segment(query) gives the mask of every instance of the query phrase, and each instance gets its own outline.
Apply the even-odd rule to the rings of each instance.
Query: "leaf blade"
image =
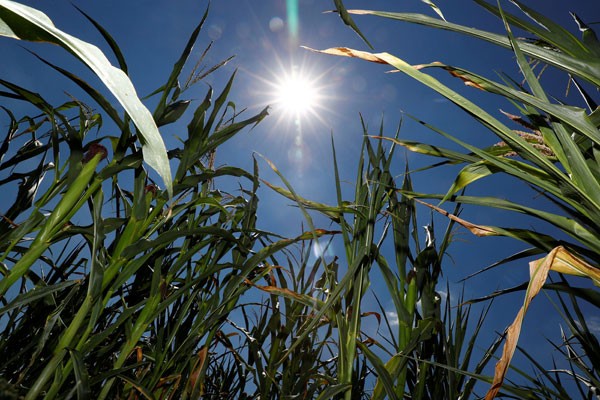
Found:
[[[123,71],[113,66],[99,48],[70,35],[56,28],[51,20],[43,13],[35,9],[7,0],[0,0],[0,34],[6,36],[18,39],[32,41],[44,41],[59,45],[75,56],[88,66],[100,79],[114,95],[127,112],[138,129],[141,137],[143,157],[147,164],[157,172],[165,184],[169,197],[172,197],[172,180],[169,162],[165,146],[151,113],[140,100],[132,83]]]

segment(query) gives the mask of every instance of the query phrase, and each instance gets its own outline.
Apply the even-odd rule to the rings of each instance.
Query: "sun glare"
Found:
[[[270,61],[269,65],[263,64],[263,73],[259,75],[252,74],[253,79],[249,94],[257,101],[255,105],[269,110],[271,125],[268,131],[271,145],[278,149],[296,169],[297,176],[301,178],[304,172],[315,165],[314,150],[309,151],[313,146],[317,146],[321,137],[320,132],[329,127],[329,119],[336,114],[331,107],[336,98],[332,93],[337,82],[331,78],[331,69],[323,69],[316,63],[292,62],[283,62],[279,56],[275,55]]]
[[[314,84],[305,78],[297,76],[289,76],[282,80],[276,87],[276,104],[286,113],[290,114],[301,115],[314,110],[318,102],[318,93]]]
[[[309,65],[294,62],[284,63],[276,56],[272,65],[265,67],[265,75],[253,75],[255,84],[250,93],[261,101],[257,105],[269,107],[269,111],[278,127],[300,129],[304,127],[314,127],[322,125],[327,126],[327,116],[332,113],[330,105],[335,98],[331,94],[331,82],[325,78],[331,70],[322,70],[316,65]]]

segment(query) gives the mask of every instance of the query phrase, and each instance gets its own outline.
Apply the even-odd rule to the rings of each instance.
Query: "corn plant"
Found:
[[[1,270],[0,351],[3,392],[29,399],[67,397],[90,398],[196,398],[209,389],[209,362],[223,341],[222,327],[242,295],[271,270],[263,264],[268,256],[302,238],[271,241],[269,235],[256,229],[258,169],[248,172],[231,166],[215,167],[216,150],[241,130],[257,123],[267,115],[266,110],[243,120],[227,98],[233,83],[233,75],[217,97],[210,88],[187,125],[187,135],[179,146],[163,154],[177,167],[171,186],[167,163],[160,171],[166,187],[162,191],[141,163],[145,160],[153,167],[165,160],[154,149],[151,136],[143,128],[178,122],[192,101],[180,98],[188,86],[180,87],[179,78],[205,21],[206,13],[191,35],[165,84],[151,94],[160,98],[153,115],[125,106],[124,116],[91,85],[74,74],[44,60],[47,65],[81,87],[101,109],[97,111],[76,99],[54,107],[42,95],[2,79],[3,97],[23,101],[38,109],[36,116],[17,117],[9,108],[2,107],[10,122],[3,141],[0,169],[6,173],[0,184],[9,191],[19,181],[15,202],[5,211],[0,226]],[[141,102],[123,81],[127,80],[125,58],[110,35],[86,15],[106,39],[120,64],[120,69],[96,61],[107,59],[88,45],[62,33],[42,13],[4,0],[0,5],[3,34],[24,39],[41,39],[64,45],[106,79],[116,95],[145,109]],[[239,193],[226,193],[215,188],[224,179],[246,182]],[[202,73],[214,71],[229,60],[225,60]],[[202,80],[200,72],[186,82]],[[120,76],[120,82],[112,82],[111,74]],[[105,127],[107,116],[115,127]]]
[[[0,34],[13,38],[46,41],[63,46],[98,74],[126,111],[122,114],[99,90],[74,73],[33,54],[54,72],[76,83],[96,106],[74,98],[54,107],[35,91],[1,79],[1,97],[24,102],[37,109],[34,115],[18,116],[7,107],[1,107],[9,121],[0,154],[1,187],[18,194],[0,218],[0,398],[144,398],[148,399],[227,398],[417,398],[467,398],[491,353],[474,367],[476,372],[468,379],[462,371],[470,365],[475,342],[483,317],[475,324],[473,337],[464,335],[469,326],[469,305],[451,309],[449,298],[443,306],[439,285],[454,223],[450,223],[439,243],[431,220],[424,235],[420,234],[409,169],[394,172],[395,144],[367,138],[372,132],[363,124],[365,136],[358,164],[354,193],[346,200],[334,151],[336,205],[324,205],[300,197],[278,171],[285,188],[260,180],[257,159],[251,172],[230,166],[215,167],[219,148],[240,131],[265,119],[267,110],[244,119],[228,99],[235,73],[216,96],[211,87],[190,115],[186,136],[168,152],[157,134],[160,127],[181,122],[193,102],[185,97],[186,89],[229,61],[201,70],[205,50],[183,86],[179,82],[208,14],[204,13],[165,82],[149,95],[159,99],[153,114],[147,110],[130,86],[125,58],[115,41],[91,16],[81,12],[104,37],[120,67],[113,67],[99,50],[59,30],[40,12],[10,1],[0,0]],[[263,184],[292,201],[300,208],[310,229],[291,239],[257,228],[258,189]],[[344,248],[340,257],[310,259],[311,245],[328,241]],[[386,288],[399,324],[390,322],[379,286]],[[311,215],[315,211],[330,219],[329,229],[315,228]],[[365,300],[377,283],[379,309],[366,309]],[[222,182],[239,182],[240,192],[229,193],[219,189]],[[379,334],[367,334],[364,319],[378,320]],[[165,186],[162,190],[146,164],[155,170]],[[383,277],[383,283],[374,280],[375,272]]]
[[[512,50],[524,79],[523,83],[505,76],[498,82],[458,67],[436,62],[413,66],[388,53],[373,53],[345,48],[325,49],[323,53],[360,58],[372,62],[387,64],[437,92],[466,112],[498,138],[495,144],[487,148],[473,146],[455,134],[420,122],[468,151],[464,153],[422,143],[388,139],[417,153],[443,158],[441,165],[456,164],[465,165],[446,194],[426,194],[403,190],[404,194],[415,199],[439,199],[438,205],[428,205],[468,229],[477,236],[506,236],[520,240],[534,247],[520,255],[544,254],[543,258],[530,262],[530,279],[524,304],[511,326],[507,329],[506,342],[502,356],[497,364],[493,383],[486,397],[490,399],[498,394],[517,344],[522,320],[530,302],[545,283],[549,271],[590,278],[596,286],[600,284],[598,257],[600,246],[600,217],[598,152],[600,123],[597,105],[589,88],[596,91],[600,84],[600,44],[593,29],[580,17],[573,14],[574,22],[582,36],[578,39],[566,29],[516,0],[511,1],[530,21],[506,12],[499,2],[497,6],[481,0],[475,2],[498,17],[505,33],[500,34],[463,26],[441,19],[418,14],[365,10],[347,10],[340,1],[335,1],[343,21],[358,29],[350,15],[370,15],[462,33]],[[562,231],[561,237],[536,230],[511,227],[482,226],[464,220],[440,207],[445,201],[497,208],[531,216]],[[505,174],[527,184],[556,206],[557,212],[494,197],[467,196],[459,192],[474,182],[496,174]],[[427,69],[442,69],[459,78],[468,86],[501,96],[514,107],[516,115],[508,114],[506,119],[519,125],[519,129],[512,129],[476,104],[427,73]],[[547,65],[565,72],[574,88],[581,94],[584,107],[562,103],[556,100],[544,89],[534,71],[535,65]],[[517,27],[532,36],[525,39],[516,38],[512,33]],[[561,288],[573,294],[578,291],[565,284]],[[586,354],[593,360],[598,360],[598,353]],[[592,385],[587,385],[589,393],[593,393]],[[579,379],[580,375],[573,373],[572,377]]]
[[[443,269],[442,261],[451,241],[453,222],[449,225],[441,241],[436,242],[433,220],[426,226],[424,237],[420,235],[415,200],[399,191],[411,192],[412,184],[407,166],[399,186],[392,171],[396,145],[386,148],[382,139],[371,142],[369,129],[363,124],[365,138],[357,172],[353,198],[346,200],[341,187],[337,164],[334,165],[338,201],[337,205],[317,203],[300,197],[287,182],[285,188],[269,184],[275,190],[296,203],[302,210],[308,223],[313,225],[309,211],[317,211],[331,220],[344,250],[344,259],[335,257],[333,263],[323,260],[323,271],[317,286],[325,296],[311,300],[316,310],[304,324],[302,332],[285,353],[293,352],[308,339],[315,328],[322,328],[325,320],[333,325],[332,336],[337,335],[335,346],[336,376],[329,378],[332,383],[321,393],[319,398],[361,399],[367,390],[371,398],[450,398],[469,397],[473,392],[476,379],[490,359],[493,348],[486,351],[487,356],[474,366],[476,372],[469,378],[462,372],[471,366],[474,346],[484,318],[484,313],[474,327],[469,324],[469,308],[461,306],[453,312],[448,301],[443,308],[439,284]],[[380,310],[365,309],[364,299],[371,284],[378,284],[376,299],[388,299],[394,304],[391,311],[380,302]],[[367,335],[362,327],[364,318],[377,318],[382,331],[374,337]],[[368,380],[372,385],[359,390],[363,383],[363,358],[367,361]],[[290,300],[299,299],[300,293],[279,292]],[[388,319],[387,312],[398,316],[397,326]],[[374,280],[374,268],[383,278],[383,282]],[[467,328],[473,334],[469,339],[466,335]],[[377,133],[383,132],[383,124]]]

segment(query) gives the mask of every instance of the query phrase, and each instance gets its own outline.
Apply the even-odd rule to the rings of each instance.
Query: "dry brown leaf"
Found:
[[[564,250],[562,246],[553,249],[547,256],[542,259],[536,260],[529,263],[530,271],[530,279],[524,303],[513,322],[506,330],[505,342],[501,358],[496,364],[492,385],[486,395],[485,400],[490,400],[494,399],[501,387],[512,358],[516,348],[521,329],[523,319],[531,301],[539,292],[546,281],[548,273],[555,261],[558,253]]]
[[[467,229],[472,233],[477,236],[481,237],[486,236],[496,236],[499,234],[492,228],[494,227],[473,224],[454,215],[438,207],[425,202],[418,199],[413,199],[423,205],[424,205],[433,209],[443,215],[454,221]]]
[[[600,287],[600,269],[594,267],[582,259],[574,255],[562,246],[555,248],[556,252],[550,270],[557,272],[574,276],[587,277],[591,279],[595,285]],[[419,203],[431,208],[459,224],[467,229],[475,235],[480,237],[485,236],[494,236],[498,234],[493,227],[473,224],[454,215],[438,207],[417,199],[414,199]]]
[[[306,49],[314,52],[332,55],[349,57],[362,59],[368,61],[383,64],[389,64],[381,56],[387,53],[382,53],[376,54],[368,52],[357,50],[352,49],[344,47],[339,47],[331,48],[323,50],[318,50],[303,46],[302,47]]]
[[[305,49],[315,52],[324,54],[357,58],[367,61],[382,64],[387,64],[396,68],[394,64],[399,64],[419,70],[425,67],[437,64],[443,65],[437,61],[432,64],[427,64],[411,65],[400,59],[386,52],[378,53],[373,53],[342,47],[338,47],[322,50],[318,50],[303,46],[301,46]],[[400,72],[398,69],[387,72]]]
[[[550,270],[557,272],[578,276],[590,277],[596,286],[600,286],[600,270],[571,253],[563,245],[553,249],[546,257],[530,262],[530,279],[524,303],[513,322],[506,330],[505,342],[501,358],[496,364],[493,382],[491,387],[486,395],[485,400],[490,400],[494,399],[501,387],[517,345],[524,316],[532,300],[539,292],[545,283]],[[497,234],[492,227],[476,225],[457,217],[438,207],[416,199],[416,201],[433,209],[464,227],[477,236],[489,236]]]
[[[204,346],[198,351],[198,358],[195,363],[192,369],[192,373],[190,374],[189,381],[188,386],[189,384],[189,390],[193,390],[199,377],[201,372],[204,367],[207,360],[208,351],[208,347]],[[199,392],[202,393],[202,388]]]
[[[317,300],[307,295],[298,293],[286,288],[283,288],[275,286],[265,286],[257,284],[253,284],[253,286],[268,293],[273,294],[284,296],[284,297],[293,298],[303,303],[311,302],[316,304]]]
[[[551,270],[561,273],[577,276],[587,277],[591,279],[596,286],[600,286],[600,270],[594,267],[585,261],[569,252],[569,251],[562,246],[559,246],[557,251],[556,258],[551,268]]]
[[[378,322],[378,327],[381,323],[381,314],[380,314],[376,312],[370,311],[372,312],[365,312],[361,314],[361,317],[371,316],[375,316]]]
[[[301,294],[298,294],[298,293],[286,288],[282,288],[275,286],[264,286],[255,284],[254,286],[261,290],[265,291],[265,292],[277,294],[297,299],[298,300],[304,300],[304,299]]]
[[[464,82],[465,85],[473,87],[485,91],[484,87],[483,87],[479,84],[475,82],[463,73],[454,69],[450,67],[446,67],[443,69],[446,69],[451,75],[460,79]]]
[[[499,111],[513,121],[523,126],[532,131],[536,131],[539,129],[538,128],[527,121],[521,116],[514,115],[504,111],[500,109]]]
[[[320,50],[309,48],[311,47],[302,46],[303,48],[314,52],[331,55],[357,58],[371,62],[383,64],[388,64],[392,66],[397,63],[401,63],[416,69],[419,70],[426,67],[433,66],[439,66],[448,71],[451,75],[460,79],[467,85],[481,90],[485,90],[485,88],[473,80],[464,72],[438,62],[427,64],[412,65],[407,64],[402,60],[386,52],[378,53],[372,53],[353,49],[345,47],[337,47]],[[391,72],[399,72],[398,70],[390,71]]]

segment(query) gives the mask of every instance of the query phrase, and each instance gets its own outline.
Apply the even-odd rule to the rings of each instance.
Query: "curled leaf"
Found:
[[[383,64],[387,64],[389,63],[380,57],[385,53],[372,53],[364,51],[356,50],[345,47],[340,47],[330,48],[323,50],[318,50],[310,48],[311,47],[301,46],[301,47],[311,51],[319,53],[339,56],[343,56],[362,59],[368,61]]]
[[[367,39],[359,29],[356,24],[350,16],[348,11],[343,4],[342,0],[333,0],[335,7],[336,5],[336,10],[339,14],[343,22],[347,25],[360,36],[363,41],[371,48],[374,48]]]
[[[582,259],[574,255],[562,246],[557,247],[557,252],[553,263],[551,267],[553,271],[565,274],[590,278],[596,286],[600,286],[600,270],[594,267]]]
[[[565,249],[561,246],[553,249],[547,256],[542,259],[536,260],[529,263],[530,271],[530,281],[528,286],[524,303],[513,322],[506,330],[505,342],[501,358],[496,364],[492,385],[486,395],[485,400],[491,400],[495,398],[501,387],[512,358],[516,349],[524,316],[532,299],[537,295],[546,281],[549,271],[555,262],[558,253]]]

